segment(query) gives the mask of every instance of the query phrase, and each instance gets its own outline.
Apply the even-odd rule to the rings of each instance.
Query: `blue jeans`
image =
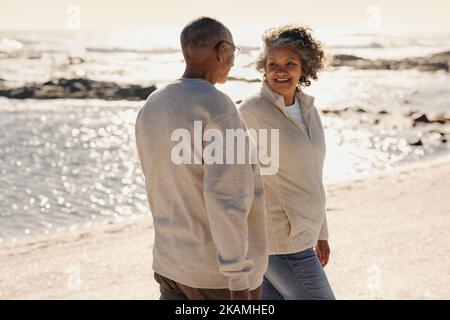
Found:
[[[304,251],[292,254],[280,255],[269,255],[269,261],[268,268],[264,277],[262,299],[265,300],[335,300],[334,294],[331,288],[325,273],[313,248]]]

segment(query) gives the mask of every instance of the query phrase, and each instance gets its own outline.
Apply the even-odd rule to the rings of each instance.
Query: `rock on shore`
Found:
[[[399,60],[387,59],[381,59],[371,60],[352,55],[346,55],[342,54],[333,56],[330,65],[336,67],[348,66],[356,69],[388,70],[400,70],[417,69],[423,71],[433,71],[444,70],[449,72],[450,67],[450,51],[443,52],[424,57],[407,58]]]
[[[78,78],[70,79],[60,78],[41,83],[36,83],[30,84],[17,88],[10,88],[0,87],[0,95],[12,99],[61,99],[65,98],[70,99],[92,99],[115,100],[144,100],[157,88],[153,85],[146,87],[136,85],[122,85],[112,82],[97,81],[83,78]]]

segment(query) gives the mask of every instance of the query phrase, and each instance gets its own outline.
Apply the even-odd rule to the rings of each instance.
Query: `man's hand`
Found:
[[[250,290],[248,289],[244,289],[246,290],[236,291],[231,291],[231,296],[230,300],[251,300]]]
[[[316,247],[316,253],[323,268],[324,267],[327,265],[327,264],[329,260],[330,250],[329,245],[327,240],[319,240]]]

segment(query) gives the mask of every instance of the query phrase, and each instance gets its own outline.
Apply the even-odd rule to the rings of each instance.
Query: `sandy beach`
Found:
[[[448,196],[450,189],[450,161],[419,168],[404,170],[387,175],[337,184],[328,187],[328,201],[331,254],[330,262],[326,270],[333,288],[338,299],[450,299],[450,201]],[[0,244],[0,299],[155,299],[159,297],[158,288],[151,274],[153,230],[150,217],[142,219],[71,232],[23,239],[16,242]]]

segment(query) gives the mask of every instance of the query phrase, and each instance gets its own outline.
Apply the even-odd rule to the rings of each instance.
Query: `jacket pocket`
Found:
[[[312,227],[310,222],[313,222],[297,213],[289,211],[290,210],[285,210],[285,212],[287,216],[290,223],[290,228],[289,237],[290,239],[307,230]]]

